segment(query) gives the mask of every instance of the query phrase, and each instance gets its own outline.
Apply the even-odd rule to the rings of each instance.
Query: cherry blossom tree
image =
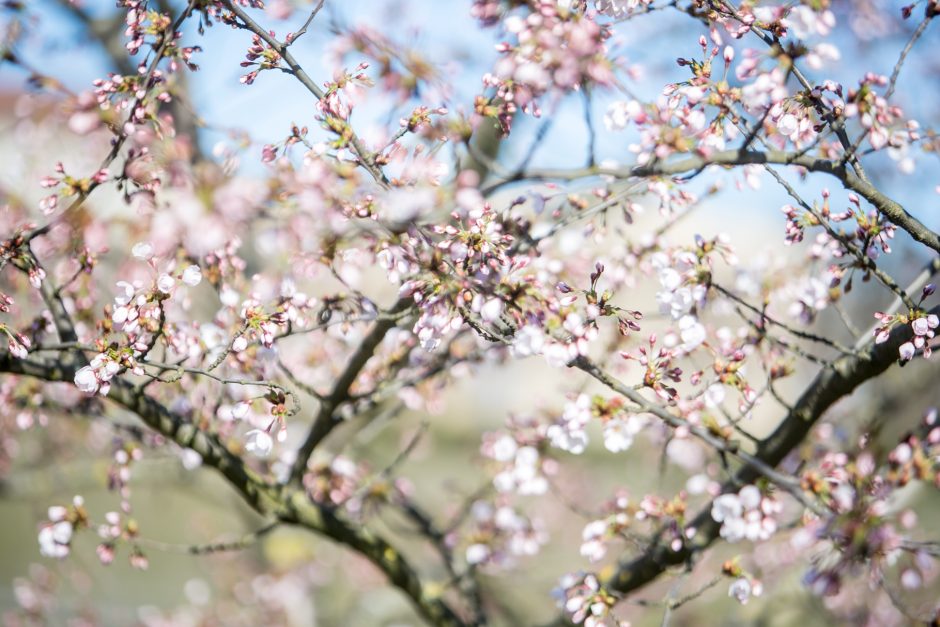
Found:
[[[397,21],[422,17],[397,4],[290,0],[125,0],[4,3],[3,73],[11,95],[4,133],[14,147],[0,193],[0,478],[6,494],[24,472],[85,460],[85,485],[107,485],[107,499],[24,488],[35,509],[34,566],[17,577],[5,624],[111,624],[107,614],[60,604],[61,579],[123,563],[144,571],[166,553],[186,553],[191,568],[212,568],[211,584],[191,578],[181,607],[144,607],[117,624],[309,624],[330,579],[361,605],[372,590],[397,589],[399,605],[371,620],[419,620],[431,625],[726,623],[768,619],[794,603],[839,623],[877,625],[940,621],[936,528],[940,427],[935,369],[930,360],[940,313],[933,281],[940,268],[938,135],[935,0],[903,5],[883,0],[487,0],[437,5],[433,10],[473,29],[482,49],[448,56]],[[160,519],[138,515],[184,483],[207,474],[239,501],[244,526],[215,537],[193,522],[183,541],[167,542]],[[264,109],[246,113],[279,128],[277,137],[224,127],[196,94],[210,62],[240,72],[224,94],[261,93]],[[36,52],[62,42],[61,19],[82,33],[73,57],[112,67],[84,85]],[[293,531],[316,539],[314,554],[278,568],[250,552]],[[170,459],[175,480],[145,491],[144,468]],[[512,393],[525,403],[490,420],[493,398]],[[301,97],[306,118],[291,122],[281,108]],[[422,27],[446,40],[456,28],[429,19]],[[368,624],[334,609],[335,624]],[[369,23],[382,4],[388,27]]]

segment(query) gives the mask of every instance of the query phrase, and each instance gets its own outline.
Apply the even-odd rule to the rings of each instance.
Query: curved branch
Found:
[[[571,170],[537,170],[528,172],[524,178],[547,179],[573,179],[594,176],[612,176],[620,178],[662,176],[675,176],[686,172],[699,170],[711,165],[735,166],[757,164],[792,165],[802,167],[813,172],[825,173],[838,179],[847,190],[854,191],[869,202],[893,223],[910,234],[913,239],[940,253],[940,236],[909,213],[903,206],[880,191],[876,187],[851,172],[843,165],[828,160],[801,154],[775,150],[763,151],[728,150],[715,152],[707,157],[693,156],[669,162],[658,162],[626,168],[587,168]]]
[[[334,510],[312,502],[302,490],[273,484],[266,481],[214,436],[200,429],[185,417],[172,411],[128,382],[120,379],[114,379],[107,398],[137,415],[147,425],[180,446],[191,449],[199,454],[204,464],[219,471],[250,506],[261,514],[273,516],[279,521],[304,527],[349,547],[366,557],[384,573],[391,583],[400,589],[409,597],[419,614],[430,624],[442,626],[463,626],[467,624],[452,607],[440,598],[441,587],[425,583],[398,550],[381,537],[364,528],[358,528],[341,519]],[[70,382],[75,374],[75,367],[14,358],[6,352],[0,352],[0,372],[29,376],[51,382]]]
[[[768,437],[761,441],[753,457],[774,468],[802,441],[819,418],[837,401],[850,394],[861,384],[885,372],[898,358],[898,347],[912,336],[912,332],[908,325],[895,328],[886,342],[871,346],[868,350],[856,355],[847,355],[833,362],[832,367],[819,372],[778,426]],[[633,591],[653,581],[669,567],[681,564],[709,546],[719,535],[720,525],[712,519],[709,504],[687,526],[697,529],[695,537],[677,552],[665,545],[658,544],[636,559],[621,562],[615,573],[604,583],[610,589],[625,593]],[[761,475],[760,470],[752,465],[746,465],[739,469],[734,478],[723,486],[724,491],[744,483],[751,483]],[[940,312],[940,306],[931,312]]]

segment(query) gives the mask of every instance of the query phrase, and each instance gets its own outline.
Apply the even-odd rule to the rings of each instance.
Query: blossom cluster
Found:
[[[491,73],[484,75],[483,84],[496,90],[493,97],[477,96],[475,111],[482,116],[497,119],[504,133],[509,133],[514,113],[518,110],[537,116],[541,114],[538,99],[551,90],[568,91],[593,85],[609,85],[614,81],[613,65],[608,57],[605,43],[610,33],[603,26],[579,12],[551,0],[537,0],[530,12],[502,17],[502,27],[513,41],[500,43],[496,48],[502,56]],[[495,0],[475,0],[473,14],[485,23],[491,22],[493,17],[499,10]]]
[[[41,525],[38,537],[41,555],[60,559],[69,556],[74,530],[87,526],[88,516],[84,506],[84,499],[80,496],[74,496],[71,506],[53,506],[48,509],[47,520]]]
[[[656,2],[649,0],[473,0],[470,13],[495,44],[495,61],[461,93],[470,63],[425,49],[425,34],[399,38],[396,13],[381,30],[334,10],[321,74],[306,61],[324,20],[314,1],[300,30],[278,36],[263,22],[300,16],[292,0],[194,2],[173,18],[142,0],[119,0],[114,23],[124,23],[120,70],[77,89],[27,65],[30,19],[12,21],[9,58],[56,100],[18,99],[11,114],[28,170],[32,149],[79,137],[94,149],[36,160],[56,164],[3,189],[4,232],[0,241],[0,353],[0,477],[38,461],[69,462],[86,450],[104,458],[115,505],[93,525],[81,499],[49,509],[37,532],[42,557],[65,558],[81,528],[97,529],[97,560],[110,565],[123,550],[137,569],[149,565],[130,500],[138,463],[149,449],[166,452],[186,470],[218,471],[261,515],[297,522],[366,556],[429,617],[452,616],[486,624],[491,592],[476,577],[501,575],[533,557],[575,559],[608,566],[564,577],[556,595],[565,618],[592,627],[626,623],[617,604],[680,561],[696,564],[663,602],[670,611],[725,582],[728,596],[744,605],[774,587],[796,566],[829,610],[880,625],[908,613],[892,591],[925,592],[937,569],[908,485],[940,486],[940,434],[935,411],[914,427],[875,404],[849,417],[843,397],[892,366],[931,356],[940,322],[934,301],[935,262],[917,277],[896,256],[938,251],[936,234],[900,202],[915,195],[873,169],[894,162],[900,175],[931,172],[921,155],[940,151],[935,129],[908,116],[924,104],[895,94],[909,77],[939,4],[926,1],[923,22],[906,30],[867,0],[854,3]],[[230,129],[208,155],[202,136],[227,125],[193,111],[184,74],[199,48],[182,44],[218,20],[242,38],[244,90],[272,89],[296,80],[311,98],[307,116],[268,137]],[[255,622],[298,622],[286,606],[331,580],[330,563],[343,563],[362,590],[374,585],[355,560],[335,560],[326,548],[316,563],[238,579],[237,602],[213,611],[205,585],[187,585],[192,606],[179,615],[140,611],[141,624],[223,623],[250,601],[271,612]],[[425,428],[406,441],[407,420],[440,414],[462,383],[495,407],[505,389],[540,406],[495,428],[486,420]],[[908,36],[889,77],[864,67],[840,50],[843,24],[877,37]],[[677,53],[664,64],[642,50],[634,66],[623,55],[641,38],[640,21]],[[777,236],[756,217],[774,180],[788,196]],[[723,540],[744,552],[704,583],[702,552]],[[41,622],[42,578],[19,586],[20,607]],[[905,366],[903,397],[931,389],[914,362]],[[450,446],[452,434],[471,435],[469,461]],[[388,464],[371,471],[378,444],[396,448]],[[518,386],[506,375],[515,365],[538,374]],[[424,577],[443,568],[449,578],[443,595]],[[528,142],[522,116],[545,115]],[[446,488],[434,502],[415,491],[438,483]],[[399,539],[431,550],[400,551]],[[692,15],[693,31],[670,28]],[[863,331],[877,301],[874,333]],[[21,2],[1,10],[33,15]],[[88,18],[78,2],[62,8]],[[266,98],[273,120],[281,102]]]
[[[462,535],[461,541],[464,546],[464,556],[468,564],[476,566],[487,566],[498,569],[511,568],[519,558],[536,555],[544,544],[548,541],[548,535],[539,521],[533,520],[510,506],[497,502],[480,501],[473,502],[469,527]]]
[[[763,495],[758,487],[748,484],[735,493],[724,493],[714,500],[711,507],[712,520],[721,523],[720,536],[731,543],[743,540],[754,542],[767,540],[776,532],[778,525],[776,518],[782,512],[782,503],[768,495]]]

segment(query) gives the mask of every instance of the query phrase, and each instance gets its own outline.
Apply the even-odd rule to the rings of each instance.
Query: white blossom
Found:
[[[552,446],[569,452],[573,454],[581,454],[585,449],[588,442],[587,434],[582,427],[572,427],[571,425],[559,424],[555,424],[548,427],[546,434],[550,439]]]
[[[40,530],[38,535],[38,539],[41,555],[60,559],[66,557],[69,552],[69,544],[71,540],[73,532],[73,528],[71,523],[64,520],[43,526]]]
[[[604,426],[604,443],[606,448],[612,452],[619,452],[630,448],[636,435],[642,430],[646,423],[645,419],[640,416],[632,415],[625,419],[618,417],[608,420]]]
[[[182,275],[182,281],[187,285],[193,287],[197,286],[202,281],[202,275],[200,267],[196,265],[189,265],[184,271]]]
[[[908,361],[912,359],[915,355],[916,349],[913,343],[909,342],[905,342],[899,346],[899,356],[902,361]]]
[[[514,459],[518,446],[515,439],[508,435],[503,435],[493,444],[492,453],[493,458],[497,461],[504,462]]]
[[[140,242],[134,245],[131,252],[134,257],[146,261],[152,259],[154,255],[153,245],[148,242]]]
[[[159,291],[166,294],[170,293],[175,284],[175,279],[168,274],[162,273],[157,280],[157,287]]]
[[[486,561],[490,555],[490,549],[486,545],[477,543],[469,546],[466,550],[465,557],[468,564],[473,565]]]
[[[93,369],[89,366],[84,366],[75,373],[74,380],[76,386],[82,391],[90,394],[96,392],[99,385],[97,377]]]
[[[777,523],[774,517],[781,510],[781,505],[778,501],[763,496],[755,485],[745,485],[737,494],[731,493],[722,494],[713,501],[711,515],[716,522],[721,522],[720,536],[729,542],[736,542],[746,539],[750,541],[766,540],[777,531]]]
[[[607,531],[608,525],[605,520],[596,520],[587,524],[583,530],[582,535],[582,544],[580,550],[580,554],[584,557],[588,558],[591,562],[595,562],[603,558],[606,553],[606,544],[604,541]]]
[[[132,301],[136,290],[133,285],[125,281],[119,281],[115,284],[119,291],[119,294],[115,298],[115,303],[119,306],[126,306]]]
[[[246,435],[245,450],[254,455],[260,457],[265,457],[269,455],[273,447],[273,439],[270,434],[266,431],[258,429],[248,431]]]
[[[693,316],[688,315],[681,318],[679,322],[680,336],[683,343],[680,348],[684,351],[688,352],[696,348],[704,342],[706,338],[706,331],[703,325]]]
[[[751,596],[752,592],[751,582],[747,578],[741,577],[731,583],[728,592],[729,596],[735,599],[743,605],[747,603]]]
[[[499,319],[504,307],[502,300],[498,298],[491,298],[484,303],[480,310],[481,317],[485,322],[492,323]]]
[[[545,335],[541,329],[535,326],[527,325],[519,329],[515,335],[511,350],[516,357],[523,357],[541,354],[546,342]]]
[[[613,132],[622,130],[626,128],[631,120],[642,120],[644,115],[641,104],[634,100],[629,101],[619,101],[612,103],[609,106],[604,116],[603,121],[606,129]]]
[[[711,512],[712,518],[717,522],[723,522],[723,521],[740,517],[743,511],[743,507],[738,496],[732,493],[722,494],[713,501]]]
[[[588,440],[585,428],[591,417],[591,398],[585,394],[580,394],[577,399],[566,404],[560,423],[551,424],[545,433],[554,447],[576,454],[580,454],[585,450]]]

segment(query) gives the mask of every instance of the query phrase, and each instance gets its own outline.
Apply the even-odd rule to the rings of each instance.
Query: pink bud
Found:
[[[910,342],[906,342],[899,347],[899,353],[901,361],[907,361],[911,360],[914,356],[916,350],[914,344]]]

